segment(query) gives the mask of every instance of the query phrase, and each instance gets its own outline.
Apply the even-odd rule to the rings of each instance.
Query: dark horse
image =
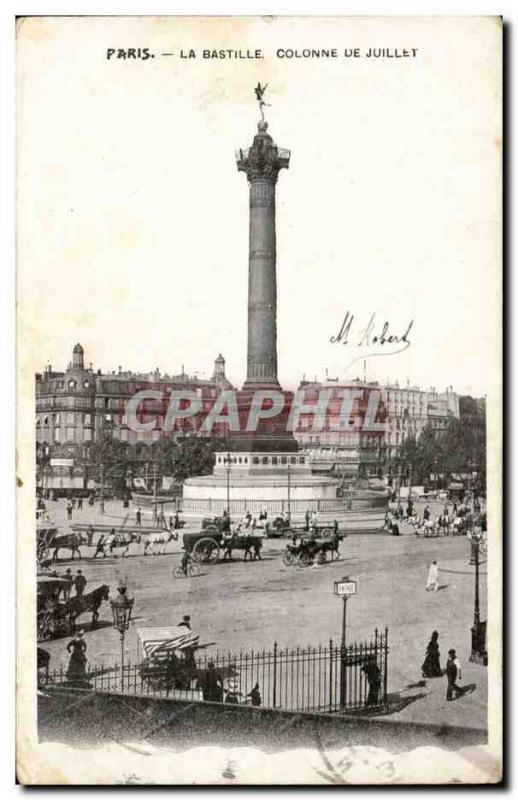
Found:
[[[75,628],[76,618],[84,613],[92,611],[92,630],[96,625],[99,615],[99,608],[103,600],[109,600],[109,585],[102,585],[91,592],[84,595],[71,597],[64,605],[63,615],[69,617],[70,628],[70,632],[74,632]]]
[[[80,559],[81,559],[81,552],[79,546],[85,543],[80,533],[68,533],[55,536],[52,540],[51,546],[53,550],[53,555],[52,559],[58,561],[58,554],[60,549],[71,549],[71,558],[73,561],[76,550]]]

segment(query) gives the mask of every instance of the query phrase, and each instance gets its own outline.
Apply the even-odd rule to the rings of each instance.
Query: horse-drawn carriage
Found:
[[[223,518],[205,518],[202,522],[202,530],[197,533],[183,533],[183,549],[187,551],[196,563],[216,563],[223,551],[223,558],[232,558],[232,550],[243,550],[244,560],[260,558],[260,551],[262,547],[264,536],[263,532],[255,528],[238,527],[232,531],[223,531]]]
[[[70,597],[71,581],[53,574],[37,576],[37,637],[39,641],[74,632],[77,618],[84,613],[92,613],[91,627],[95,628],[99,615],[99,608],[102,602],[109,600],[109,586],[104,584],[85,594]]]
[[[319,538],[325,539],[332,536],[335,532],[334,525],[327,524],[297,525],[292,524],[285,516],[279,515],[270,522],[266,522],[266,536],[273,538],[279,538],[292,539],[295,537],[307,535],[311,531]]]
[[[302,567],[306,567],[315,563],[322,564],[329,560],[332,561],[338,560],[340,555],[339,550],[340,541],[344,537],[336,533],[324,538],[313,535],[297,537],[287,544],[282,556],[283,563],[287,566],[297,565]]]
[[[198,678],[198,672],[194,656],[199,640],[199,635],[193,632],[183,625],[165,628],[144,628],[137,631],[138,658],[140,665],[139,671],[142,685],[153,691],[188,690],[192,691],[193,683]]]
[[[69,581],[54,575],[39,575],[37,579],[37,640],[45,640],[67,631],[67,620],[64,598],[71,587]],[[63,595],[63,601],[59,598]]]

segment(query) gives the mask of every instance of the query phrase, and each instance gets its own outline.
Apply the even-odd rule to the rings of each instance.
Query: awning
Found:
[[[174,627],[156,628],[146,628],[138,629],[137,633],[139,650],[144,658],[149,658],[166,655],[176,650],[180,650],[197,645],[199,641],[199,635],[191,631],[186,626],[172,626]]]

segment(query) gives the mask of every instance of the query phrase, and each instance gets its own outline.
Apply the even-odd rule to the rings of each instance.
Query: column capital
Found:
[[[280,168],[289,168],[290,151],[278,148],[273,141],[272,137],[267,133],[267,122],[259,122],[258,127],[258,132],[255,136],[251,148],[241,149],[236,152],[236,159],[238,171],[242,171],[246,173],[249,182],[260,180],[267,180],[275,185]]]

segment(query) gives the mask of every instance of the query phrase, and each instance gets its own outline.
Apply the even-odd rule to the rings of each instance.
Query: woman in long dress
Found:
[[[440,665],[440,654],[438,640],[439,635],[437,631],[434,631],[428,644],[426,650],[425,660],[422,665],[422,673],[423,677],[438,677],[442,676],[442,671]]]

